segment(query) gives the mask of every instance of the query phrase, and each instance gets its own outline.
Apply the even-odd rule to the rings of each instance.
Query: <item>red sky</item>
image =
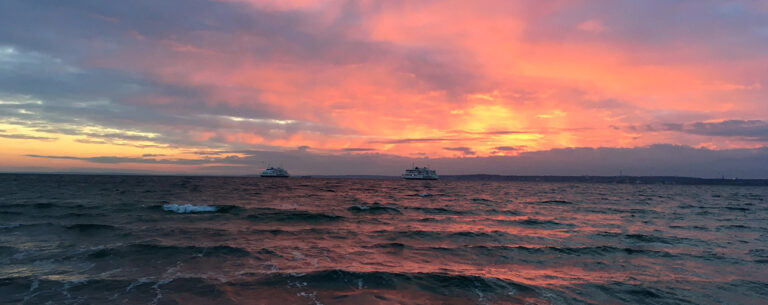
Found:
[[[207,166],[234,165],[221,157],[242,158],[261,152],[297,151],[322,156],[372,155],[411,158],[481,158],[573,148],[646,148],[659,143],[717,151],[764,148],[768,142],[768,9],[766,1],[318,1],[146,1],[111,3],[79,1],[52,4],[11,1],[0,4],[0,139],[0,169],[13,170],[113,169],[195,171]],[[245,165],[259,167],[253,157]]]

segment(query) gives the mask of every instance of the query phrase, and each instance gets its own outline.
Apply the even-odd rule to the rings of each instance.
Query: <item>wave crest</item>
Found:
[[[215,212],[219,209],[217,206],[199,205],[186,204],[182,205],[174,204],[164,204],[162,207],[163,210],[178,213],[196,213]]]

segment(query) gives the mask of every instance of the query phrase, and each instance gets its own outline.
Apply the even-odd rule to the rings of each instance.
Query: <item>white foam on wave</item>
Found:
[[[210,212],[214,212],[218,210],[218,207],[214,206],[185,204],[184,205],[172,204],[166,204],[162,206],[164,211],[171,211],[177,213],[195,213]]]

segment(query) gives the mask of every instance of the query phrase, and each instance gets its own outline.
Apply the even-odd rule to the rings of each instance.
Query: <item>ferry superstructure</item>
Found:
[[[414,167],[410,169],[406,169],[402,177],[407,180],[437,180],[438,178],[435,170],[430,169],[427,167]]]
[[[263,177],[280,177],[285,178],[290,177],[290,176],[286,170],[282,168],[278,167],[272,167],[270,166],[262,172],[260,176]]]

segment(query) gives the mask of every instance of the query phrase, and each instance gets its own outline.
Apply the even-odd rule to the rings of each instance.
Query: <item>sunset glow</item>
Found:
[[[762,1],[646,1],[479,1],[360,1],[197,1],[177,5],[169,3],[154,5],[77,1],[68,4],[9,1],[0,8],[0,170],[122,169],[191,173],[205,167],[262,166],[269,159],[228,162],[248,155],[247,151],[298,151],[319,155],[381,155],[409,158],[485,158],[569,148],[633,148],[667,144],[712,150],[761,149],[768,143],[768,7]]]

